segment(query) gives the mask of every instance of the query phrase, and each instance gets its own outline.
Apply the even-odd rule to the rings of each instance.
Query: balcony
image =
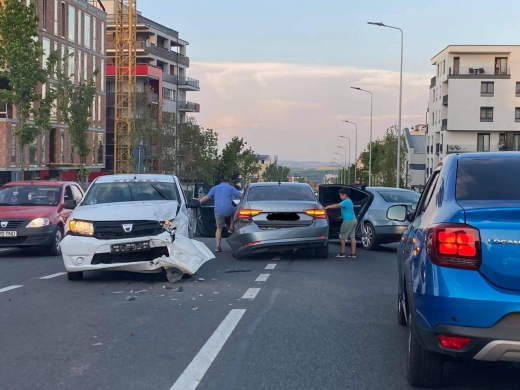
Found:
[[[446,106],[448,105],[448,95],[444,95],[442,100],[442,104]]]
[[[150,95],[150,99],[152,103],[157,103],[158,105],[159,101],[159,95],[155,93],[151,93]]]
[[[145,53],[149,55],[153,55],[179,64],[184,66],[189,67],[189,58],[179,53],[174,52],[163,47],[154,45],[153,43],[149,43],[147,46],[145,41],[137,41],[136,46],[137,56],[142,58],[142,53]],[[115,41],[108,41],[107,39],[106,44],[106,52],[115,52],[116,48]],[[111,53],[107,53],[109,57],[113,54]]]
[[[436,85],[436,78],[435,76],[431,78],[431,80],[430,89],[435,87]]]
[[[177,104],[177,110],[183,112],[200,112],[200,104],[192,102],[186,101],[178,101]]]
[[[179,88],[183,90],[198,91],[200,90],[199,84],[199,80],[187,77],[177,77],[177,84]]]
[[[511,79],[510,68],[502,67],[461,67],[458,69],[450,69],[450,74],[448,75],[448,79],[452,78],[455,79],[472,79],[470,78],[479,79]]]
[[[473,144],[447,144],[447,154],[461,153],[482,152],[492,152],[503,151],[505,148],[501,148],[497,145],[485,145],[485,146]]]
[[[441,130],[447,130],[448,123],[448,119],[443,119],[441,125]]]

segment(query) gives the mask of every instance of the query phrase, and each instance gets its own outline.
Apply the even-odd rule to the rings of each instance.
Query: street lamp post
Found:
[[[337,152],[335,154],[340,156],[341,158],[341,166],[345,165],[343,163],[343,155]],[[341,183],[339,184],[343,184],[342,181],[342,175],[343,177],[341,170],[339,171],[340,173],[340,181]]]
[[[357,179],[357,160],[359,156],[358,157],[357,150],[357,125],[356,123],[345,120],[342,120],[343,122],[353,124],[355,125],[355,132],[356,136],[355,141],[355,160],[354,165],[355,165],[354,170],[355,178],[354,176],[354,181],[358,180]]]
[[[370,91],[362,89],[358,87],[350,87],[353,89],[360,91],[365,92],[370,94],[370,136],[369,157],[369,187],[371,187],[371,183],[372,161],[372,141],[373,109],[373,95]]]
[[[400,31],[401,35],[401,51],[400,74],[400,80],[399,103],[398,131],[397,163],[397,169],[396,188],[400,188],[400,175],[401,163],[400,159],[401,143],[402,109],[402,87],[403,65],[403,52],[404,34],[401,28],[392,26],[388,26],[381,22],[367,22],[371,25],[375,25],[380,27],[384,27]]]
[[[348,183],[350,186],[351,180],[350,182],[350,177],[351,159],[351,147],[350,138],[348,137],[342,136],[338,136],[341,138],[347,139],[348,141],[348,162]]]
[[[347,177],[346,176],[346,148],[339,146],[336,147],[344,150],[344,171],[343,173],[344,179],[346,182]],[[344,182],[343,184],[345,184]]]

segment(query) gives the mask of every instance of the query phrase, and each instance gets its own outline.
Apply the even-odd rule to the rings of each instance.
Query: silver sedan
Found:
[[[329,250],[328,246],[329,226],[326,212],[318,201],[312,189],[308,184],[296,183],[255,183],[248,186],[237,208],[234,219],[234,232],[227,240],[236,258],[244,258],[258,253],[302,249],[314,249],[318,258],[327,258]]]
[[[389,207],[395,204],[405,204],[411,207],[418,201],[420,194],[410,190],[384,187],[367,187],[366,190],[373,194],[374,198],[363,220],[363,235],[361,241],[362,247],[367,250],[377,250],[381,244],[391,243],[400,241],[402,235],[407,228],[409,222],[401,222],[391,221],[387,219],[386,214]]]

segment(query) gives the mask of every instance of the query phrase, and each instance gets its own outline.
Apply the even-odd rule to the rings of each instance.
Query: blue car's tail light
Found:
[[[441,344],[444,348],[456,350],[460,350],[467,346],[471,340],[470,338],[464,337],[453,336],[439,335],[438,337]]]
[[[440,266],[472,270],[476,270],[480,267],[481,261],[480,232],[475,228],[471,226],[462,224],[440,224],[429,229],[427,250],[431,261],[435,264]]]

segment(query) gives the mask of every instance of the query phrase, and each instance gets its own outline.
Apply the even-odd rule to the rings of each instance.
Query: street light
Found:
[[[360,91],[365,92],[370,94],[370,107],[371,105],[370,112],[370,137],[369,158],[369,187],[371,187],[371,182],[372,162],[372,137],[373,109],[373,97],[372,92],[362,89],[358,87],[350,87],[353,89]]]
[[[343,173],[345,181],[346,181],[347,177],[346,179],[346,151],[347,149],[343,147],[339,146],[336,147],[344,150],[344,171]],[[343,184],[345,184],[344,182]]]
[[[340,156],[341,158],[341,163],[342,161],[341,166],[345,165],[343,163],[343,155],[339,153],[336,152],[335,154]],[[341,171],[339,171],[340,173],[340,182],[342,181],[342,176]],[[343,184],[343,183],[339,183],[342,184]]]
[[[400,161],[401,139],[402,111],[402,86],[403,64],[403,48],[404,34],[401,28],[392,26],[388,26],[381,22],[368,22],[368,24],[392,29],[401,31],[401,52],[400,75],[400,86],[399,99],[398,136],[397,161],[397,169],[396,188],[400,188],[400,170],[401,166]]]
[[[351,147],[350,138],[348,137],[342,136],[338,136],[341,138],[347,139],[349,142],[348,150],[349,154],[348,161],[348,183],[346,184],[350,184],[351,183],[350,178],[351,159]]]
[[[357,161],[358,157],[357,150],[357,124],[353,122],[346,120],[342,120],[343,122],[353,124],[355,125],[356,138],[355,139],[355,171],[354,169],[355,176],[354,181],[358,180],[357,179]]]

